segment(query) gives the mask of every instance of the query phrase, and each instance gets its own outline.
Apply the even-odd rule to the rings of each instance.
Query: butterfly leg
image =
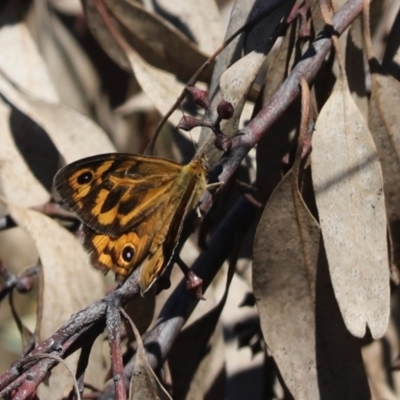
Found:
[[[224,185],[224,182],[216,182],[208,184],[207,183],[206,189],[210,191],[212,191],[219,188]]]

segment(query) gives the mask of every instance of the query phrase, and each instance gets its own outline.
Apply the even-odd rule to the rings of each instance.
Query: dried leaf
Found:
[[[173,345],[169,354],[168,360],[173,381],[173,393],[177,398],[198,399],[206,398],[209,391],[219,379],[222,380],[221,384],[223,384],[225,375],[225,365],[224,344],[222,332],[222,326],[220,318],[228,297],[229,289],[235,270],[235,264],[231,263],[228,273],[223,295],[220,301],[183,330]],[[209,300],[213,293],[212,287],[207,290],[207,299]]]
[[[78,0],[49,0],[49,4],[56,10],[61,13],[63,13],[69,15],[80,15],[83,13],[82,8],[81,2]]]
[[[46,63],[47,69],[56,88],[60,99],[63,104],[87,115],[91,115],[93,105],[97,97],[100,93],[100,82],[96,71],[88,57],[72,35],[64,26],[56,15],[49,8],[47,2],[37,2],[30,10],[27,20],[27,24],[35,36],[42,55]]]
[[[171,371],[173,387],[173,393],[176,398],[198,399],[202,399],[206,398],[208,393],[220,378],[223,387],[226,379],[225,362],[225,352],[222,325],[216,323],[213,332],[206,332],[203,338],[203,329],[201,322],[209,323],[206,318],[202,318],[181,333],[171,349],[169,356],[169,364]]]
[[[346,56],[345,60],[346,66],[346,73],[349,85],[349,88],[353,98],[358,108],[361,112],[364,118],[368,119],[368,98],[365,75],[365,61],[363,52],[362,31],[362,20],[360,15],[352,24],[348,32],[345,50],[346,48]]]
[[[146,332],[152,322],[154,317],[156,298],[156,287],[155,285],[143,296],[137,296],[130,300],[124,308],[125,311],[129,316],[135,324],[141,335]],[[130,339],[131,337],[131,331],[128,329],[127,331]]]
[[[128,64],[143,90],[149,97],[161,114],[165,114],[170,108],[184,88],[183,83],[179,82],[175,75],[153,66],[146,62],[138,52],[126,42],[123,52],[116,40],[110,33],[98,11],[91,1],[85,1],[85,10],[87,17],[88,23],[94,35],[104,48],[114,53],[111,57],[115,60],[119,59],[120,63]],[[175,111],[169,119],[176,126],[181,118],[181,112]],[[120,34],[115,32],[113,34]],[[106,15],[110,18],[110,15]]]
[[[201,52],[197,46],[175,27],[156,14],[149,12],[138,3],[121,0],[104,0],[108,8],[115,19],[124,26],[128,33],[125,36],[131,47],[148,63],[152,66],[173,74],[184,80],[188,80],[207,59],[209,56]],[[209,80],[211,76],[212,68],[208,68],[204,73],[201,79]]]
[[[203,0],[199,2],[195,0],[175,0],[173,3],[168,0],[158,0],[155,7],[154,1],[144,0],[146,8],[161,15],[171,23],[187,34],[188,37],[192,37],[202,51],[212,54],[223,41],[223,27],[217,3],[213,0]]]
[[[370,399],[371,395],[361,353],[361,341],[350,334],[344,323],[333,289],[325,252],[322,246],[319,257],[316,284],[316,305],[315,309],[316,319],[316,348],[317,366],[320,389],[320,399]]]
[[[11,107],[0,100],[0,139],[1,143],[0,150],[0,186],[1,194],[12,203],[27,207],[45,203],[49,200],[50,195],[34,176],[17,149],[10,129]]]
[[[249,21],[258,17],[263,13],[266,17],[259,23],[247,31],[251,32],[240,35],[227,46],[218,58],[214,70],[209,92],[213,94],[211,104],[212,110],[223,100],[231,102],[235,108],[234,116],[230,119],[221,122],[221,128],[224,133],[230,135],[237,131],[247,94],[250,90],[256,76],[279,31],[279,27],[283,19],[290,11],[295,1],[279,1],[272,6],[272,3],[254,0],[256,1],[235,2],[226,36],[228,38]],[[210,132],[203,127],[200,142],[205,141]],[[211,165],[220,157],[212,152],[209,156]],[[241,59],[243,49],[246,55]],[[265,12],[270,9],[269,15]]]
[[[399,68],[400,62],[400,13],[397,9],[397,15],[393,24],[391,30],[389,34],[386,38],[386,45],[385,53],[382,60],[382,67],[386,70],[398,80],[400,80],[400,72]]]
[[[132,49],[127,55],[132,66],[136,78],[145,93],[146,93],[157,109],[162,114],[166,114],[184,88],[183,84],[179,82],[175,76],[164,71],[153,67],[148,64]],[[175,125],[178,124],[182,116],[182,112],[180,110],[175,112],[170,116],[169,121]]]
[[[133,330],[136,337],[137,345],[136,360],[130,383],[129,394],[129,400],[173,400],[162,386],[148,362],[142,339],[134,324],[131,324]]]
[[[296,399],[319,399],[319,392],[316,363],[315,322],[315,285],[320,236],[320,228],[309,212],[293,182],[293,174],[291,170],[272,193],[263,213],[255,236],[253,262],[253,286],[262,327],[263,335],[287,386]]]
[[[246,39],[247,47],[252,50],[224,71],[220,78],[221,100],[230,101],[235,108],[235,116],[226,123],[228,123],[234,119],[238,122],[237,112],[240,116],[241,108],[237,106],[243,102],[261,67],[270,49],[279,30],[278,28],[283,18],[290,10],[294,2],[288,1],[282,3],[281,7],[278,7],[269,14],[263,22],[263,25],[254,27]],[[268,6],[266,2],[265,6],[258,5],[251,11],[250,18],[254,18],[266,10]],[[237,125],[232,129],[237,130]]]
[[[113,152],[115,149],[105,132],[91,120],[78,112],[63,106],[57,103],[53,103],[37,99],[18,91],[5,79],[0,75],[0,93],[14,106],[44,129],[67,163],[71,162],[77,159],[100,153]]]
[[[283,1],[278,5],[274,5],[266,15],[261,24],[257,24],[249,30],[249,34],[244,36],[244,47],[246,54],[235,62],[230,61],[220,78],[221,99],[232,103],[235,108],[235,115],[239,104],[243,102],[245,97],[254,81],[264,61],[267,54],[271,48],[277,35],[280,30],[279,28],[283,19],[290,11],[295,1]],[[253,8],[249,9],[249,20],[254,19],[267,11],[272,6],[268,3],[255,1]],[[249,7],[248,3],[245,8]],[[236,20],[232,19],[236,24]],[[237,28],[241,28],[240,24]],[[230,25],[229,29],[233,28]]]
[[[21,339],[23,352],[25,352],[28,346],[32,345],[33,341],[34,335],[31,331],[22,320],[18,312],[15,307],[14,296],[13,292],[11,292],[10,295],[9,302],[12,314],[16,325],[21,336]]]
[[[22,208],[8,203],[11,215],[16,222],[31,234],[37,247],[43,268],[43,285],[40,291],[43,298],[38,302],[44,306],[38,312],[37,341],[42,341],[52,334],[75,313],[104,295],[104,286],[102,276],[90,266],[87,255],[76,238],[56,222],[44,215],[35,211]],[[62,396],[65,388],[71,381],[69,374],[61,366],[52,372],[49,387],[42,387],[42,393],[41,398],[53,399]],[[91,375],[96,378],[96,384],[100,384],[105,372],[101,358],[100,342],[98,342],[93,352],[94,359],[91,364]],[[73,354],[68,360],[69,365],[74,371],[78,358],[78,354]]]
[[[400,174],[400,136],[398,130],[400,123],[400,116],[398,110],[393,105],[397,103],[400,99],[400,83],[385,72],[375,60],[371,60],[371,91],[369,124],[377,149],[382,168],[387,216],[389,224],[392,242],[391,250],[393,263],[399,268],[400,264],[400,182],[399,178]]]
[[[385,340],[375,341],[363,347],[362,352],[366,373],[369,379],[372,393],[371,399],[374,400],[385,399],[390,400],[394,400],[398,399],[398,392],[396,393],[396,387],[393,387],[393,376],[388,376],[387,372],[391,367],[390,362],[393,358],[398,356],[398,352],[394,353],[398,348],[392,348],[390,340],[384,339]],[[392,320],[388,327],[387,333],[398,342],[398,334]]]
[[[58,101],[58,96],[54,86],[50,78],[45,64],[25,24],[21,19],[21,4],[16,1],[8,1],[5,8],[0,15],[0,47],[2,50],[0,53],[0,68],[1,72],[26,92],[44,100],[51,101]]]
[[[128,58],[123,50],[122,50],[117,41],[104,26],[104,22],[102,18],[98,12],[95,2],[91,0],[83,0],[82,2],[84,9],[87,24],[90,30],[100,44],[101,46],[111,59],[122,68],[130,72],[131,68]]]
[[[321,111],[316,123],[316,131],[313,136],[312,173],[317,205],[334,291],[347,328],[355,336],[364,337],[367,324],[374,338],[382,337],[386,329],[389,315],[389,274],[386,237],[386,220],[383,193],[382,175],[374,144],[367,126],[360,112],[355,105],[344,77],[337,81],[333,92]]]
[[[289,153],[291,149],[289,138],[293,137],[298,126],[299,116],[300,111],[299,102],[295,102],[292,106],[289,107],[273,126],[267,135],[263,136],[256,146],[257,168],[256,172],[257,176],[257,199],[265,204],[273,190],[282,178],[283,165],[282,162],[284,156]],[[280,46],[269,66],[264,85],[262,101],[262,105],[266,104],[284,80],[288,72],[287,65],[287,61],[290,55],[293,51],[293,43],[291,38],[296,28],[296,24],[291,24],[288,28]]]

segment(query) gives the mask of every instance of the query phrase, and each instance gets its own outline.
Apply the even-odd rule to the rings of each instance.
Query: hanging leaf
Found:
[[[317,120],[312,145],[312,175],[321,227],[334,289],[337,300],[347,327],[354,336],[363,337],[368,326],[374,339],[381,337],[386,330],[389,314],[389,272],[386,236],[386,220],[383,191],[382,175],[375,147],[367,125],[350,94],[345,78],[339,78],[331,95],[321,111]]]
[[[261,322],[262,331],[268,347],[278,366],[284,380],[294,398],[314,399],[319,398],[319,392],[316,365],[315,330],[315,284],[320,236],[320,230],[318,224],[308,211],[297,189],[293,187],[293,173],[290,171],[273,192],[266,206],[257,229],[254,245],[253,272],[253,287]]]

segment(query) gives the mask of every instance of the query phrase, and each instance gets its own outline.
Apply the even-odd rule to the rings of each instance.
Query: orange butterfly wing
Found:
[[[85,246],[91,253],[92,265],[106,273],[111,269],[115,271],[117,281],[123,281],[137,267],[141,267],[140,282],[142,293],[148,289],[171,259],[181,232],[183,221],[188,212],[197,206],[198,199],[206,186],[206,170],[201,159],[196,158],[189,164],[184,166],[169,160],[153,157],[125,154],[105,154],[80,160],[68,165],[59,171],[55,178],[55,185],[61,197],[71,209],[77,213],[84,224]]]

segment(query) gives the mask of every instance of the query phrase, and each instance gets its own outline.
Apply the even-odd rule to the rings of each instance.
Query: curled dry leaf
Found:
[[[286,384],[295,399],[320,399],[316,365],[315,320],[315,286],[320,237],[320,229],[318,224],[309,212],[293,182],[293,174],[291,170],[272,193],[260,220],[255,238],[253,261],[253,287],[260,318],[262,331],[267,345],[275,360]]]
[[[368,127],[350,94],[345,78],[339,78],[330,97],[323,107],[317,120],[312,145],[312,175],[321,227],[335,294],[347,328],[354,336],[363,337],[368,326],[374,339],[381,337],[386,329],[389,316],[389,272],[386,236],[386,220],[383,190],[382,174],[375,147]]]
[[[14,220],[22,227],[29,232],[36,244],[42,264],[43,285],[40,291],[42,297],[38,302],[43,306],[38,311],[38,317],[36,333],[38,342],[42,341],[52,334],[76,312],[103,296],[104,292],[104,286],[102,276],[90,266],[87,255],[76,238],[56,222],[44,215],[35,211],[22,208],[8,203],[9,210]],[[52,372],[48,388],[43,386],[41,398],[53,399],[63,395],[63,391],[70,381],[70,377],[62,366]],[[101,385],[105,372],[101,355],[101,341],[97,341],[94,346],[91,362],[86,372],[87,380],[96,385]],[[78,354],[74,354],[68,360],[68,364],[75,369]]]

